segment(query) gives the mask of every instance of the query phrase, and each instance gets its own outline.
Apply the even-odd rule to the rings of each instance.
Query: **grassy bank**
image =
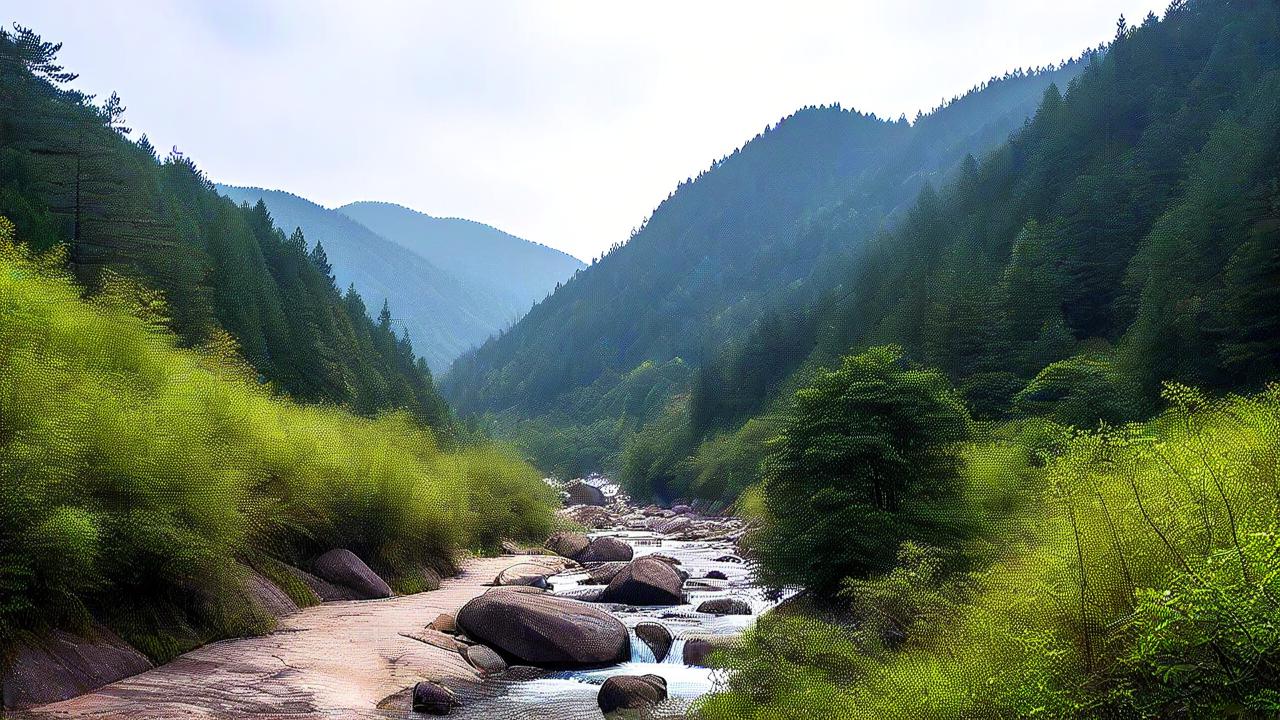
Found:
[[[555,498],[531,467],[499,449],[484,447],[441,452],[430,432],[399,411],[366,420],[333,406],[300,405],[274,396],[239,359],[230,336],[198,349],[180,349],[165,327],[164,299],[120,278],[87,301],[64,273],[62,257],[33,258],[13,243],[12,226],[0,218],[0,424],[0,644],[47,625],[82,627],[91,617],[105,621],[155,658],[163,658],[207,639],[266,629],[259,613],[249,612],[238,593],[245,564],[301,563],[330,548],[349,547],[401,589],[418,587],[424,565],[457,549],[491,547],[501,538],[545,535]]]
[[[1277,512],[1280,508],[1280,387],[1253,396],[1211,400],[1185,387],[1167,386],[1168,411],[1147,423],[1090,432],[1071,431],[1040,421],[993,429],[961,451],[965,512],[979,512],[984,532],[958,548],[903,547],[896,569],[869,580],[848,580],[834,611],[764,618],[744,647],[721,660],[738,671],[723,692],[702,702],[703,718],[1273,717],[1280,706],[1280,574]]]

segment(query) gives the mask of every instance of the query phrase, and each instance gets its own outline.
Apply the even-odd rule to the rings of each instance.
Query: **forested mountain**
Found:
[[[433,217],[396,204],[381,202],[354,202],[336,209],[382,236],[418,253],[439,267],[453,274],[477,294],[491,295],[498,299],[504,329],[584,266],[580,260],[555,249],[517,237],[485,224],[465,219]]]
[[[115,94],[100,104],[64,85],[76,77],[56,63],[57,46],[20,27],[0,36],[0,213],[15,223],[17,237],[38,252],[64,247],[73,276],[91,294],[122,285],[112,281],[121,277],[161,295],[149,296],[153,312],[187,346],[234,343],[264,381],[300,400],[339,403],[366,415],[398,406],[408,409],[441,431],[448,427],[448,412],[425,365],[417,361],[408,339],[394,333],[388,312],[372,321],[359,294],[337,289],[324,251],[308,247],[305,237],[281,233],[263,204],[245,208],[217,194],[211,182],[176,149],[162,160],[144,135],[134,142],[124,123],[124,108]]]
[[[414,348],[435,371],[443,371],[454,358],[506,327],[518,316],[510,299],[482,285],[466,281],[416,251],[391,240],[342,213],[284,191],[219,185],[217,190],[238,203],[255,204],[264,201],[277,226],[287,234],[300,227],[310,244],[320,243],[327,255],[340,288],[351,286],[375,308],[387,301],[393,309],[393,326],[406,332],[412,340]],[[555,286],[555,279],[544,287],[544,293]]]
[[[899,226],[879,236],[857,263],[838,261],[826,275],[837,280],[816,300],[760,322],[753,332],[702,366],[688,403],[643,433],[627,459],[632,480],[664,494],[692,491],[714,496],[740,489],[750,472],[725,485],[726,457],[753,467],[764,453],[756,426],[807,377],[852,350],[884,342],[902,346],[912,361],[943,369],[982,419],[1042,415],[1081,427],[1136,419],[1156,410],[1161,381],[1174,381],[1211,389],[1256,389],[1280,373],[1280,243],[1280,49],[1276,7],[1270,3],[1175,3],[1165,23],[1150,15],[1138,28],[1122,24],[1107,51],[1092,57],[1080,75],[1063,87],[1049,87],[1029,125],[978,162],[965,162],[953,181],[923,190]]]
[[[688,389],[692,370],[724,344],[739,339],[761,317],[839,281],[814,275],[855,252],[882,227],[892,224],[927,182],[939,183],[955,173],[968,154],[984,152],[1023,124],[1050,83],[1067,84],[1079,69],[1079,61],[1058,67],[995,78],[913,122],[884,120],[836,106],[806,108],[782,120],[698,176],[682,183],[632,236],[531,311],[510,330],[454,364],[445,383],[446,391],[465,413],[489,413],[501,431],[515,434],[546,468],[571,474],[616,463],[618,447],[638,418],[654,417],[674,395]],[[573,444],[547,439],[561,434]]]

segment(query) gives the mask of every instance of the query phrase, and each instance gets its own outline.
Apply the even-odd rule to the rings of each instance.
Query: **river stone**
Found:
[[[691,514],[695,511],[693,509],[690,505],[684,504],[677,504],[672,507],[672,511],[680,515],[684,515]]]
[[[607,562],[592,566],[586,570],[589,577],[585,584],[607,585],[628,563],[625,561],[617,561],[615,562]]]
[[[392,592],[386,582],[375,573],[355,554],[345,549],[334,549],[325,553],[313,562],[313,572],[322,579],[350,589],[361,599],[373,599],[388,598],[392,596]]]
[[[563,564],[555,563],[551,564],[538,561],[529,561],[515,564],[504,569],[496,576],[493,584],[499,586],[514,586],[519,585],[530,586],[544,589],[548,587],[547,578],[566,569]]]
[[[606,500],[602,491],[595,487],[582,482],[576,482],[569,485],[566,489],[568,496],[568,504],[573,505],[581,505],[606,506]]]
[[[487,646],[478,644],[464,648],[462,653],[466,661],[486,676],[502,674],[507,670],[507,662],[496,652]]]
[[[452,635],[457,634],[457,628],[456,621],[453,615],[448,613],[442,613],[426,627],[430,629],[443,633]]]
[[[259,573],[249,568],[244,568],[242,589],[251,606],[278,619],[297,612],[300,607],[280,587]]]
[[[659,675],[647,674],[642,676],[619,675],[610,677],[605,680],[598,694],[598,704],[602,712],[609,713],[619,709],[639,709],[653,707],[668,698],[666,680]]]
[[[636,605],[680,605],[683,601],[683,580],[671,564],[646,557],[641,557],[619,572],[607,587],[601,597],[602,602],[615,602]]]
[[[752,609],[748,603],[738,598],[725,597],[706,600],[696,608],[696,612],[719,615],[752,615]]]
[[[635,628],[635,632],[638,638],[646,644],[653,652],[656,662],[660,663],[664,661],[669,651],[673,641],[670,631],[663,624],[652,622],[641,622]]]
[[[590,541],[585,534],[565,531],[561,531],[552,534],[545,543],[545,547],[558,555],[568,558],[575,558],[588,548]]]
[[[619,620],[589,604],[535,591],[530,588],[496,588],[469,601],[457,614],[458,626],[470,636],[489,645],[506,656],[524,664],[561,667],[602,666],[626,661],[630,655],[628,630]]]
[[[706,659],[713,649],[707,640],[701,639],[688,639],[683,646],[683,661],[685,665],[704,667],[706,666]]]
[[[612,513],[606,508],[592,505],[576,505],[561,511],[561,515],[587,528],[598,529],[609,527],[615,523],[615,519]]]
[[[38,640],[24,641],[14,647],[7,663],[0,663],[4,709],[21,709],[68,699],[152,668],[152,664],[147,658],[104,627],[91,626],[89,636],[84,637],[61,631],[53,631]]]
[[[420,681],[414,687],[412,701],[412,709],[416,712],[420,712],[435,715],[447,715],[452,709],[460,704],[455,694],[451,691],[438,683],[427,681]]]
[[[581,563],[623,561],[631,560],[635,554],[631,546],[618,538],[606,536],[592,539],[586,549],[573,558]]]

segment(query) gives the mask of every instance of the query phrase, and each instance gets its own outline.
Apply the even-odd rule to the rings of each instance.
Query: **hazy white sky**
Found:
[[[81,76],[75,86],[102,96],[119,91],[135,136],[144,130],[159,149],[176,145],[218,181],[285,189],[329,206],[365,199],[394,201],[434,215],[473,218],[588,259],[625,236],[677,184],[799,106],[835,102],[890,118],[917,112],[1007,69],[1053,63],[1111,38],[1120,13],[1132,22],[1168,3],[1161,0],[886,0],[879,2],[648,0],[627,3],[592,0],[337,2],[311,0],[21,0],[5,3],[0,19],[30,26],[50,40],[64,42],[63,63]]]

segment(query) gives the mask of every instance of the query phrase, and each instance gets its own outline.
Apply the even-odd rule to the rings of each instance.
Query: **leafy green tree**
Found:
[[[861,577],[890,568],[900,545],[908,539],[937,545],[966,532],[966,520],[954,505],[956,460],[952,447],[970,433],[970,417],[944,375],[934,370],[910,366],[897,346],[882,346],[845,358],[837,369],[820,372],[810,385],[800,389],[764,464],[764,487],[769,520],[755,540],[766,580],[776,585],[799,583],[823,594],[835,593],[844,577]]]

